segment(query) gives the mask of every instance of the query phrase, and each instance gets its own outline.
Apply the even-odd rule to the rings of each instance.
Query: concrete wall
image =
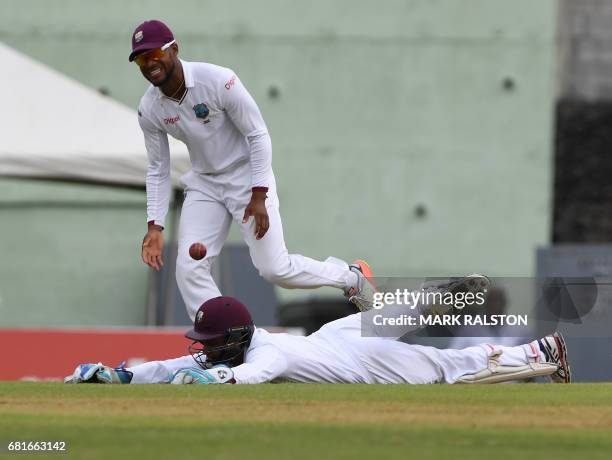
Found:
[[[145,321],[146,285],[147,273],[139,259],[140,244],[143,234],[143,219],[144,193],[103,187],[3,179],[0,183],[0,326],[115,325],[142,325]]]
[[[592,101],[612,100],[612,2],[605,0],[561,0],[559,21],[560,89],[560,96],[567,99],[576,99]]]
[[[610,129],[612,122],[612,2],[608,0],[587,0],[575,1],[563,0],[559,21],[559,103],[557,109],[555,155],[555,199],[553,229],[553,243],[602,243],[612,241],[612,203],[610,199],[612,188],[610,180],[612,173],[612,133]]]
[[[184,59],[211,61],[234,69],[258,101],[271,132],[286,240],[290,250],[316,257],[368,258],[380,275],[437,275],[478,270],[496,275],[528,275],[534,271],[534,248],[548,241],[551,193],[550,177],[552,110],[554,95],[556,2],[552,0],[477,0],[297,1],[226,2],[189,0],[176,3],[153,1],[61,1],[5,0],[0,19],[0,39],[135,108],[146,85],[135,66],[127,62],[132,28],[144,18],[162,18],[174,29]],[[283,298],[329,294],[325,291],[278,291]]]

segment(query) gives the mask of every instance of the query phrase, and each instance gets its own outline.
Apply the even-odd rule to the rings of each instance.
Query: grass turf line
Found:
[[[235,458],[242,455],[255,459],[352,458],[370,456],[393,458],[416,456],[427,459],[450,458],[534,458],[541,455],[558,458],[610,458],[612,448],[612,384],[462,386],[430,385],[260,385],[256,386],[84,385],[65,385],[54,383],[0,382],[0,440],[4,444],[11,440],[66,440],[69,446],[69,456],[77,458],[123,458],[130,456],[153,458]]]

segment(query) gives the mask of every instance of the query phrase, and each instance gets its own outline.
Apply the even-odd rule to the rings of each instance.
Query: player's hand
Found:
[[[252,215],[255,220],[254,233],[257,240],[261,240],[269,229],[269,219],[265,204],[266,196],[267,198],[266,192],[258,191],[254,191],[252,194],[251,200],[246,208],[242,222],[246,224],[248,220]]]
[[[229,367],[220,365],[211,369],[204,369],[197,367],[184,368],[177,371],[174,374],[171,378],[171,384],[213,384],[234,383],[233,372]]]
[[[64,378],[64,383],[71,384],[87,383],[110,384],[125,384],[130,383],[133,373],[122,368],[111,368],[100,363],[95,364],[91,363],[78,365],[74,371],[73,374]]]
[[[153,224],[149,229],[143,240],[142,247],[142,254],[141,254],[143,262],[158,271],[163,267],[162,253],[163,249],[163,236],[162,227]]]

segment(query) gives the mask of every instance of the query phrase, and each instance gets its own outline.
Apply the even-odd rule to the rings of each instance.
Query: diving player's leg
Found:
[[[348,345],[356,352],[359,361],[375,379],[376,383],[404,383],[415,384],[438,383],[455,383],[468,376],[479,375],[489,369],[492,358],[500,356],[495,354],[493,350],[480,346],[467,348],[462,350],[441,349],[425,346],[409,344],[397,341],[384,340],[380,338],[363,338],[359,340],[353,340]],[[527,362],[526,357],[521,360]]]
[[[412,346],[439,366],[442,371],[445,383],[498,383],[506,381],[527,379],[540,376],[548,376],[557,383],[569,383],[571,378],[565,343],[561,334],[556,333],[535,341],[515,347],[508,347],[486,344],[461,350],[441,350],[429,347]]]
[[[202,303],[221,294],[212,277],[211,270],[212,265],[219,254],[227,237],[231,222],[231,217],[224,205],[208,194],[198,190],[188,190],[182,209],[180,220],[176,272],[177,283],[191,319],[195,319],[195,314]],[[206,257],[201,260],[193,260],[189,254],[189,246],[195,242],[203,243],[207,249]]]
[[[503,347],[485,344],[460,350],[442,349],[387,340],[375,337],[349,337],[344,340],[344,346],[355,354],[357,359],[377,383],[498,383],[507,381],[528,379],[539,376],[550,376],[554,382],[570,383],[570,370],[563,338],[557,333],[536,341],[516,347]],[[328,335],[328,340],[338,340],[338,336]]]

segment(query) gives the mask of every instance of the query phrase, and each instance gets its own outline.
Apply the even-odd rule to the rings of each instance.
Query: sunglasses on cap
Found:
[[[134,61],[137,65],[141,67],[146,64],[147,61],[151,59],[156,61],[162,58],[166,54],[166,50],[173,44],[175,43],[175,39],[163,45],[161,48],[157,48],[141,53],[134,57]]]

